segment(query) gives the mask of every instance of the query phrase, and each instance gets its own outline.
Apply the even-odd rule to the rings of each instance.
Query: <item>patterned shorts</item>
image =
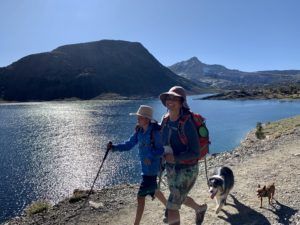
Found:
[[[177,210],[181,208],[181,206],[188,195],[188,194],[194,185],[198,175],[198,164],[192,165],[180,165],[168,164],[167,162],[166,166],[167,176],[170,193],[167,204],[167,209]]]

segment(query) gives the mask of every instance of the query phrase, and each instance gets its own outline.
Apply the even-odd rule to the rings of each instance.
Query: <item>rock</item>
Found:
[[[99,202],[89,201],[90,206],[93,208],[97,209],[101,207],[102,209],[104,206],[105,205],[101,202]]]

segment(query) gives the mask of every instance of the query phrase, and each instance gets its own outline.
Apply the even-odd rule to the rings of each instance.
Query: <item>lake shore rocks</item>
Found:
[[[235,91],[228,91],[208,96],[201,98],[203,100],[236,100],[234,99],[241,100],[253,100],[257,99],[259,100],[276,99],[280,99],[291,100],[300,99],[300,91],[294,93],[284,92],[278,92],[267,90],[259,90],[251,91],[241,90],[237,90]]]

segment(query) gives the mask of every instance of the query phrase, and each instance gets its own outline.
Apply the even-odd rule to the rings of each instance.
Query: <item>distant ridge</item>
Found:
[[[61,46],[50,52],[29,55],[6,67],[0,69],[0,98],[7,100],[23,101],[40,100],[49,100],[70,98],[89,99],[97,98],[106,94],[114,94],[118,96],[133,97],[141,97],[158,96],[158,94],[169,89],[172,85],[180,85],[187,89],[189,93],[196,93],[200,91],[199,84],[197,85],[190,81],[175,74],[156,60],[143,45],[137,42],[132,42],[117,40],[102,40],[99,41]]]
[[[268,71],[246,72],[241,71],[232,69],[229,69],[224,66],[215,64],[216,65],[210,65],[203,63],[196,57],[193,57],[185,61],[179,62],[169,67],[173,72],[181,76],[196,82],[203,82],[212,87],[223,89],[235,89],[256,87],[260,86],[269,85],[279,85],[285,83],[289,83],[300,82],[300,70],[272,70]]]

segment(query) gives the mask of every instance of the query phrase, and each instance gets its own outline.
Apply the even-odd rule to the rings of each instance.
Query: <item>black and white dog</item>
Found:
[[[216,213],[218,214],[224,205],[226,205],[226,200],[229,193],[232,188],[233,188],[234,184],[234,177],[233,173],[231,169],[227,167],[220,167],[215,170],[213,174],[209,179],[209,191],[211,195],[211,199],[216,198],[217,207],[216,208]]]

